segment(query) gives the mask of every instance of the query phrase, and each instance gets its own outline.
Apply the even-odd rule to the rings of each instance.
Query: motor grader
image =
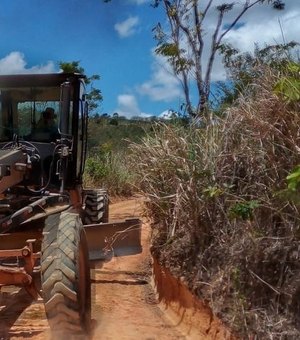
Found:
[[[140,252],[140,221],[134,218],[124,221],[108,222],[109,202],[107,192],[101,189],[84,189],[82,183],[87,147],[88,106],[83,75],[72,73],[49,74],[0,75],[0,287],[8,285],[21,286],[33,297],[42,296],[48,321],[54,338],[61,339],[69,337],[84,338],[91,332],[91,296],[90,261],[115,255],[124,255]],[[51,109],[56,126],[39,128],[39,122],[48,109]]]

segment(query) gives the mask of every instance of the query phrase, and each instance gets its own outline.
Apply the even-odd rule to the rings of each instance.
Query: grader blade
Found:
[[[141,220],[136,218],[132,218],[121,221],[116,221],[108,223],[95,224],[85,225],[84,228],[86,233],[89,251],[89,255],[90,261],[99,260],[107,260],[115,256],[124,256],[137,254],[142,252],[141,239]]]

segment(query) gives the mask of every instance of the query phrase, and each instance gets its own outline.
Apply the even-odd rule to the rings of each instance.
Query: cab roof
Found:
[[[44,87],[51,86],[61,86],[59,85],[66,81],[75,82],[81,79],[86,79],[85,75],[77,73],[52,73],[50,74],[22,74],[4,75],[0,75],[0,88],[19,87],[31,87],[40,86]]]

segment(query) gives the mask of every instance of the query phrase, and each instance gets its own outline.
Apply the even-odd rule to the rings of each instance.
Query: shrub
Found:
[[[129,168],[125,151],[112,153],[104,147],[101,151],[101,149],[92,156],[87,159],[86,164],[84,178],[84,185],[87,187],[100,187],[108,190],[110,195],[129,196],[133,194],[135,190],[135,178],[133,172]]]

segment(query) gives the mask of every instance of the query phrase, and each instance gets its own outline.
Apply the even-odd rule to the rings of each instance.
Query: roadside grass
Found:
[[[108,117],[91,117],[89,120],[88,143],[88,156],[86,162],[84,176],[84,186],[102,188],[108,190],[110,196],[130,196],[137,191],[135,180],[135,172],[128,161],[128,157],[129,151],[128,146],[132,142],[139,142],[144,135],[151,130],[152,123],[147,121],[129,120],[123,117],[114,118]]]
[[[125,197],[132,196],[136,190],[135,175],[128,165],[128,156],[126,150],[111,153],[110,151],[101,151],[88,158],[86,162],[84,177],[84,187],[93,187],[102,188],[108,190],[110,196],[121,196]]]
[[[177,276],[183,277],[191,290],[198,296],[208,302],[214,312],[242,338],[272,339],[300,339],[300,265],[299,260],[300,238],[300,206],[287,189],[286,177],[300,162],[300,140],[299,133],[300,119],[298,103],[288,103],[273,92],[279,77],[269,69],[261,67],[261,79],[249,87],[248,95],[240,96],[236,104],[227,111],[224,119],[205,128],[158,125],[152,134],[145,137],[142,143],[132,145],[131,163],[135,165],[141,192],[147,197],[146,210],[152,221],[153,238],[152,254]]]

